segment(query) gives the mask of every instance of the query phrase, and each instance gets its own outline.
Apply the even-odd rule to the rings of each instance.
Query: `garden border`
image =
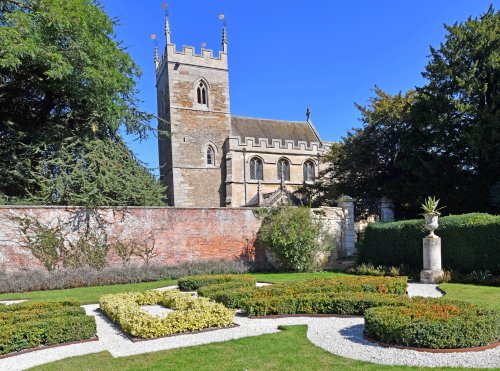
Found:
[[[424,352],[433,353],[454,353],[475,352],[479,352],[495,348],[500,346],[500,340],[481,347],[463,348],[424,348],[405,346],[399,345],[395,345],[387,343],[373,339],[367,336],[363,330],[363,337],[370,342],[374,343],[386,348],[393,348],[407,350],[411,350],[426,353]]]

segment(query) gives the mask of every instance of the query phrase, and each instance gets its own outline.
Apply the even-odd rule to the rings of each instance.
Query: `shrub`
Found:
[[[71,269],[67,268],[60,268],[50,272],[39,270],[32,270],[8,273],[0,271],[0,293],[23,292],[41,290],[48,290],[83,287],[156,281],[167,279],[176,279],[182,276],[200,274],[231,274],[248,272],[248,267],[241,261],[217,260],[184,263],[172,266],[149,265],[110,267],[106,267],[100,270],[89,267]]]
[[[278,295],[266,297],[253,297],[243,301],[242,307],[248,315],[253,316],[279,315],[292,314],[330,314],[353,315],[360,315],[364,313],[366,309],[377,306],[398,305],[402,305],[406,300],[400,296],[386,294],[358,292],[343,292],[341,293],[327,294],[323,293],[295,295]]]
[[[225,283],[230,282],[243,282],[249,285],[256,285],[256,280],[252,276],[244,275],[199,275],[195,276],[191,276],[183,277],[179,278],[177,282],[180,290],[189,291],[197,290],[201,287],[209,285]]]
[[[389,344],[428,348],[462,348],[483,346],[497,341],[500,337],[500,312],[483,309],[472,304],[462,302],[448,301],[441,299],[419,299],[410,301],[404,306],[394,307],[384,307],[368,309],[365,313],[365,332],[369,337]]]
[[[397,295],[400,297],[405,294],[407,285],[407,277],[401,277],[396,278],[388,277],[334,277],[332,278],[323,278],[313,279],[297,282],[285,283],[262,287],[234,287],[234,283],[206,286],[198,290],[200,294],[225,305],[230,308],[234,308],[245,307],[244,303],[254,300],[274,300],[274,298],[286,297],[289,298],[293,297],[298,298],[305,296],[333,296],[343,293],[372,293]]]
[[[84,309],[75,302],[36,303],[25,303],[8,306],[0,306],[0,355],[32,348],[43,345],[50,345],[86,339],[94,337],[96,333],[96,326],[94,317],[85,315]]]
[[[318,269],[322,263],[319,257],[329,251],[333,248],[332,242],[333,239],[326,235],[320,222],[312,217],[309,208],[301,207],[297,208],[284,206],[276,210],[264,219],[262,226],[258,234],[259,241],[275,255],[278,261],[280,269],[286,271],[306,272]]]
[[[436,233],[442,238],[442,253],[443,265],[446,269],[468,273],[480,270],[489,270],[494,277],[500,275],[500,217],[487,214],[465,214],[440,218],[440,226]],[[422,239],[427,234],[425,229],[423,220],[410,220],[390,223],[376,223],[368,225],[364,233],[364,237],[358,247],[360,262],[370,262],[375,265],[407,265],[416,270],[423,269]]]
[[[206,298],[197,298],[174,291],[147,291],[143,293],[127,293],[108,295],[103,296],[100,301],[100,307],[108,316],[112,320],[120,326],[125,332],[137,337],[146,338],[152,338],[190,331],[194,331],[214,327],[223,327],[231,325],[235,312],[225,308],[222,304],[211,302]],[[152,305],[157,304],[175,310],[163,318],[151,315],[141,309],[140,305]]]

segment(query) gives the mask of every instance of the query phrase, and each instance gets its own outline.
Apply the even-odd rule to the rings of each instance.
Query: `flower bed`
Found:
[[[0,306],[0,354],[4,354],[21,351],[42,346],[66,343],[93,338],[96,334],[96,326],[94,317],[86,315],[84,309],[76,302],[64,302],[42,303],[35,302],[18,304],[7,306]]]
[[[313,279],[297,282],[283,283],[259,288],[237,282],[231,282],[214,285],[208,285],[203,287],[198,290],[199,294],[221,303],[230,308],[246,308],[253,307],[252,302],[266,303],[282,300],[288,301],[300,297],[317,295],[342,297],[337,294],[346,293],[367,293],[397,295],[401,296],[405,294],[407,285],[407,277],[334,277],[328,278]],[[293,306],[300,306],[295,299]],[[359,314],[359,310],[353,310],[354,314]],[[273,307],[280,306],[283,304],[273,305]],[[363,307],[362,303],[359,308]]]
[[[500,311],[486,310],[472,304],[455,301],[448,301],[440,299],[418,299],[409,301],[405,306],[393,307],[383,307],[368,309],[365,314],[365,334],[371,339],[394,345],[407,346],[423,348],[446,349],[479,347],[498,341],[500,337]]]
[[[234,317],[234,311],[228,309],[221,304],[212,302],[205,298],[196,298],[178,292],[168,291],[161,292],[157,291],[148,291],[141,293],[127,293],[108,295],[103,296],[100,301],[100,307],[109,318],[116,323],[127,333],[135,337],[146,338],[153,338],[216,327],[226,327],[231,325]],[[161,305],[175,311],[162,318],[149,314],[141,309],[140,305],[156,305]]]
[[[246,283],[250,285],[255,285],[256,281],[252,276],[247,275],[227,274],[222,275],[206,275],[190,276],[182,277],[178,279],[178,283],[179,289],[185,291],[189,291],[196,290],[204,286],[223,283],[232,282],[239,282]]]

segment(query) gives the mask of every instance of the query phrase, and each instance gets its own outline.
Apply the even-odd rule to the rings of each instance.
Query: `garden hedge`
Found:
[[[445,269],[459,271],[463,273],[488,270],[494,275],[500,275],[500,216],[475,213],[470,214],[447,216],[439,219],[439,227],[435,233],[442,238],[442,262]],[[358,249],[360,262],[368,262],[374,265],[392,265],[396,266],[405,265],[415,270],[421,270],[423,265],[422,240],[428,233],[424,227],[424,219],[386,223],[376,223],[368,225]]]
[[[426,348],[437,348],[441,349],[478,347],[493,343],[500,339],[500,311],[487,310],[469,303],[454,301],[446,301],[442,299],[418,299],[409,301],[405,306],[370,308],[365,313],[365,332],[368,337],[388,344]]]
[[[398,295],[385,294],[366,292],[342,292],[344,293],[327,294],[323,293],[296,295],[283,295],[264,297],[253,297],[242,301],[242,307],[249,316],[283,315],[292,314],[329,314],[352,315],[362,315],[369,308],[380,306],[396,305],[403,305],[408,299],[402,297]]]
[[[219,284],[229,282],[243,282],[255,285],[256,281],[254,277],[248,275],[228,274],[222,274],[220,275],[206,275],[188,276],[179,278],[177,282],[180,290],[187,291],[191,291],[199,289],[201,287],[214,284]]]
[[[37,347],[43,345],[51,345],[87,339],[94,337],[96,333],[95,317],[86,315],[84,309],[76,302],[36,303],[19,304],[8,306],[0,306],[0,354],[5,354]]]
[[[304,295],[324,295],[322,296],[335,295],[341,293],[366,293],[389,294],[396,295],[400,297],[406,293],[407,281],[407,277],[357,277],[341,276],[343,277],[322,278],[312,279],[296,282],[282,283],[263,287],[237,286],[231,282],[223,284],[209,285],[200,288],[198,292],[201,296],[205,296],[230,308],[237,308],[244,307],[244,303],[253,300],[265,300],[280,297],[300,297]]]
[[[109,318],[121,327],[123,331],[136,337],[145,338],[155,338],[185,332],[200,330],[215,327],[225,327],[231,325],[235,312],[228,309],[221,304],[210,301],[206,298],[199,298],[173,291],[159,291],[153,290],[141,293],[137,292],[106,295],[101,298],[100,307]],[[152,315],[142,310],[140,305],[154,305],[154,303],[175,310],[163,318]]]

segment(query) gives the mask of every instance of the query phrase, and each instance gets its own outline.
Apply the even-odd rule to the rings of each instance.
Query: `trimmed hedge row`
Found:
[[[407,285],[407,277],[366,277],[339,277],[312,279],[303,281],[278,284],[259,288],[255,287],[245,286],[235,287],[234,283],[211,285],[203,287],[198,291],[201,296],[205,296],[230,308],[241,308],[249,305],[249,303],[255,300],[267,300],[271,298],[290,298],[301,297],[305,295],[321,295],[325,296],[343,293],[366,293],[389,294],[395,295],[400,297],[405,294]]]
[[[254,277],[247,275],[226,274],[222,275],[208,275],[188,276],[179,278],[177,282],[180,290],[187,291],[191,291],[199,289],[201,287],[209,285],[225,283],[230,282],[243,282],[255,285],[256,281]]]
[[[206,298],[196,298],[182,293],[171,291],[160,292],[154,290],[141,293],[136,292],[107,295],[103,296],[100,301],[100,308],[117,324],[126,332],[136,337],[147,338],[155,338],[184,332],[200,330],[213,327],[225,327],[231,325],[235,313],[218,303],[211,302]],[[158,304],[174,310],[164,318],[152,315],[142,310],[140,305],[153,305]]]
[[[290,314],[330,314],[353,315],[363,315],[368,308],[391,305],[393,306],[402,305],[407,300],[398,295],[382,294],[378,293],[350,292],[330,294],[319,293],[315,294],[306,294],[297,296],[291,295],[287,295],[264,297],[254,297],[249,299],[243,300],[242,307],[249,316],[283,315]]]
[[[426,348],[437,348],[441,349],[478,347],[493,343],[500,339],[500,311],[486,310],[472,304],[454,301],[446,301],[442,299],[421,299],[409,301],[405,306],[370,308],[365,313],[365,334],[371,338],[390,344]]]
[[[0,354],[5,354],[37,347],[43,345],[51,345],[87,339],[94,337],[96,333],[95,317],[86,315],[84,310],[77,302],[61,302],[59,303],[30,303],[7,306],[0,306]]]
[[[494,275],[500,275],[500,216],[485,214],[476,213],[470,214],[447,216],[439,219],[440,226],[436,232],[442,239],[442,251],[443,267],[449,270],[455,270],[465,273],[488,270]],[[423,265],[422,248],[422,238],[428,234],[424,227],[424,219],[385,223],[376,223],[368,225],[358,249],[360,262],[368,262],[374,265],[406,265],[416,270],[421,270]]]

